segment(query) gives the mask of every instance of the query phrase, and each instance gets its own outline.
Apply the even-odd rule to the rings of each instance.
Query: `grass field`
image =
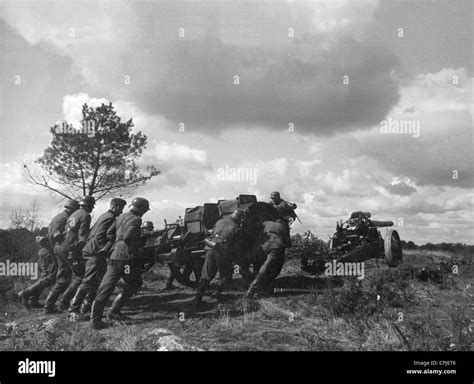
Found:
[[[206,295],[204,307],[198,312],[193,312],[189,304],[194,292],[187,287],[171,291],[163,291],[167,270],[158,264],[147,274],[143,288],[123,311],[131,320],[97,332],[90,329],[88,322],[70,322],[65,315],[44,315],[41,310],[27,310],[14,300],[11,293],[2,298],[0,318],[0,350],[319,350],[348,350],[352,351],[399,350],[472,350],[474,346],[473,322],[474,318],[474,268],[471,255],[459,256],[447,253],[420,251],[412,251],[404,253],[404,263],[398,268],[388,268],[382,261],[378,266],[372,261],[366,263],[365,278],[360,281],[354,278],[345,278],[341,281],[332,280],[324,276],[316,277],[305,275],[300,271],[299,260],[291,260],[287,262],[277,282],[277,286],[309,289],[307,293],[288,293],[251,301],[243,299],[243,281],[236,277],[233,288],[225,295],[226,301],[222,304]],[[446,276],[443,282],[423,281],[402,272],[408,267],[437,266],[441,261],[454,259],[459,266],[459,273]]]

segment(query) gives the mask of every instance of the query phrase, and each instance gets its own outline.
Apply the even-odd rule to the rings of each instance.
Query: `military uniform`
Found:
[[[66,223],[64,241],[60,244],[56,244],[54,249],[58,262],[58,270],[56,278],[56,283],[47,298],[45,304],[46,311],[53,311],[57,299],[63,294],[58,306],[63,308],[67,308],[69,302],[74,295],[81,281],[84,271],[84,265],[81,261],[81,251],[87,239],[90,227],[91,216],[84,208],[80,208],[68,217]]]
[[[270,206],[271,204],[283,218],[288,221],[290,218],[295,221],[296,217],[296,213],[293,211],[297,207],[295,203],[290,203],[282,199],[280,199],[280,201],[277,205],[273,200],[269,202]]]
[[[266,290],[271,290],[271,285],[274,280],[279,274],[284,264],[285,254],[285,249],[291,245],[291,240],[284,224],[278,221],[265,221],[263,224],[263,231],[264,235],[263,239],[263,243],[260,248],[261,253],[265,259],[264,263],[261,265],[255,278],[250,285],[248,292],[250,294],[255,293],[258,289],[262,288]]]
[[[213,248],[207,250],[206,256],[198,289],[195,300],[195,302],[199,302],[202,298],[206,290],[219,271],[220,279],[218,286],[218,292],[221,292],[232,279],[233,269],[233,262],[242,259],[242,255],[240,253],[242,249],[242,233],[240,225],[229,217],[220,220],[216,223],[212,231],[211,237],[211,241],[217,245]]]
[[[65,225],[67,221],[71,214],[71,211],[65,210],[54,217],[48,227],[48,231],[47,236],[53,248],[59,241],[64,240],[63,236]]]
[[[57,262],[53,253],[48,239],[44,239],[45,241],[41,243],[38,253],[38,263],[40,271],[40,276],[37,281],[22,292],[22,297],[26,304],[34,306],[38,306],[38,299],[44,289],[53,285],[56,281],[57,267]]]
[[[91,230],[86,243],[82,251],[82,257],[86,260],[84,277],[70,305],[69,310],[71,312],[79,313],[82,305],[84,313],[92,304],[98,287],[101,281],[107,267],[106,254],[103,250],[111,239],[107,238],[107,232],[116,220],[116,214],[110,209],[98,218]]]
[[[116,233],[115,243],[106,272],[98,289],[96,297],[93,304],[91,319],[93,323],[100,322],[103,315],[104,308],[120,279],[123,279],[125,283],[124,287],[114,300],[109,315],[112,317],[121,315],[120,310],[132,295],[137,292],[142,285],[140,251],[139,247],[141,234],[140,228],[142,219],[132,210],[118,217],[112,226],[108,229],[108,234]]]

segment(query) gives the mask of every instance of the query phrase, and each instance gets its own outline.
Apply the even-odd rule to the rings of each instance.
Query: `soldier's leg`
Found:
[[[106,259],[102,258],[97,258],[96,271],[94,278],[91,282],[90,287],[88,291],[81,307],[81,313],[85,314],[91,312],[92,304],[95,299],[98,288],[105,274],[107,267],[107,263]]]
[[[220,278],[217,287],[217,296],[219,297],[222,292],[228,287],[232,280],[233,270],[233,265],[231,259],[225,255],[219,253],[216,257],[216,260]]]
[[[98,264],[97,257],[90,257],[86,259],[84,276],[70,304],[69,308],[69,312],[79,313],[82,305],[87,294],[93,290],[96,286],[94,281],[97,279],[98,271]]]
[[[57,257],[57,271],[55,284],[46,299],[44,307],[46,312],[50,313],[55,311],[55,306],[56,302],[59,297],[67,288],[71,280],[72,272],[71,266],[67,262],[68,249],[57,245],[55,248],[55,253]]]
[[[121,315],[121,310],[126,304],[133,295],[139,290],[143,283],[141,273],[140,264],[134,261],[129,262],[131,263],[125,265],[125,270],[122,276],[125,284],[113,302],[108,316],[109,320],[126,320],[125,316]]]
[[[283,267],[285,259],[285,249],[280,248],[275,250],[274,254],[274,258],[268,267],[267,274],[267,279],[265,280],[263,288],[269,292],[273,292],[273,283],[280,273]]]
[[[277,250],[276,253],[274,263],[273,262],[269,268],[268,277],[271,281],[272,280],[276,279],[280,273],[283,267],[285,259],[285,251],[283,250]]]
[[[249,287],[248,294],[252,294],[268,284],[270,282],[270,278],[275,278],[281,270],[282,265],[281,261],[282,257],[281,253],[283,252],[284,257],[284,249],[272,249],[268,254],[266,260],[261,267],[258,272],[255,278],[252,282]]]
[[[208,250],[207,252],[205,261],[202,270],[201,276],[194,301],[197,302],[201,301],[204,294],[208,287],[209,287],[210,283],[215,277],[218,271],[217,263],[216,258],[217,252],[213,250]]]
[[[28,301],[29,305],[33,307],[38,307],[38,300],[43,290],[55,284],[58,269],[56,260],[52,261],[43,270],[42,277],[33,284],[19,294],[24,302]]]
[[[264,263],[266,259],[263,249],[260,247],[258,247],[253,265],[253,269],[254,277],[255,277],[260,269]]]
[[[91,319],[91,324],[93,328],[100,328],[102,321],[103,314],[106,303],[112,294],[117,284],[123,275],[124,269],[124,261],[120,260],[110,260],[105,274],[97,291],[97,294],[92,306]]]
[[[85,269],[85,261],[81,259],[76,262],[72,262],[72,260],[67,260],[70,264],[72,272],[72,276],[71,281],[69,285],[65,291],[60,299],[58,304],[59,308],[66,310],[68,309],[71,301],[78,289],[81,284],[84,275]]]
[[[25,300],[28,300],[31,306],[35,306],[36,303],[38,303],[39,296],[40,296],[43,290],[55,283],[55,278],[51,279],[47,277],[40,279],[23,291],[23,296]]]

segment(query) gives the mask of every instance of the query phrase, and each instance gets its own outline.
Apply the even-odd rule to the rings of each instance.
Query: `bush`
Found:
[[[319,304],[329,312],[332,316],[337,317],[361,319],[380,315],[387,309],[404,307],[413,303],[414,295],[403,275],[397,271],[387,270],[365,280],[359,280],[352,277],[342,290],[338,291],[331,289],[324,292],[318,299]]]
[[[309,253],[318,253],[327,250],[327,247],[325,242],[317,238],[318,237],[308,230],[305,233],[292,236],[292,247],[288,249],[286,255],[287,259],[301,257],[302,254]]]

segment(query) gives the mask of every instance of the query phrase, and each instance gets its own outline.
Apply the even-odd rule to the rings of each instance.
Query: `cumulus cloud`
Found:
[[[385,187],[390,193],[398,195],[410,195],[417,192],[416,188],[402,181],[402,182],[391,184],[386,185]]]
[[[387,116],[397,122],[409,121],[419,124],[420,130],[419,138],[409,134],[383,134],[379,125],[371,131],[355,133],[355,138],[366,154],[375,159],[387,170],[398,176],[411,178],[419,185],[430,185],[472,188],[474,180],[472,141],[472,89],[473,79],[468,77],[465,68],[445,68],[436,73],[419,74],[412,82],[401,88],[401,96],[400,101]]]
[[[82,116],[82,108],[85,103],[90,107],[96,108],[102,104],[107,104],[110,102],[104,98],[91,98],[88,94],[80,93],[81,94],[66,95],[63,99],[63,103],[62,107],[65,121],[77,128],[81,126]]]
[[[87,82],[99,91],[106,91],[115,98],[134,100],[145,113],[160,115],[174,122],[183,122],[204,132],[213,133],[238,124],[257,125],[278,130],[292,122],[303,132],[324,135],[366,127],[381,120],[398,100],[398,84],[391,74],[398,61],[385,47],[356,38],[354,32],[364,30],[379,2],[370,0],[359,2],[327,0],[323,1],[274,4],[262,2],[252,3],[181,2],[128,3],[117,6],[88,3],[77,5],[54,3],[40,8],[6,4],[5,19],[33,44],[45,40],[73,59]],[[64,20],[58,22],[53,11],[60,12]],[[185,31],[181,39],[178,34],[180,27]],[[288,36],[290,28],[294,30],[295,36]],[[265,23],[258,22],[258,18],[265,18]]]
[[[416,114],[426,114],[448,112],[464,112],[469,111],[473,108],[472,93],[472,79],[468,76],[466,68],[444,68],[435,73],[423,73],[418,75],[406,86],[401,91],[401,95],[400,102],[393,108],[392,115]]]
[[[156,143],[151,151],[147,151],[147,156],[155,159],[159,163],[178,165],[185,165],[191,167],[206,167],[209,165],[206,151],[198,149],[190,148],[189,146],[175,143],[169,143],[165,141],[161,141]]]

